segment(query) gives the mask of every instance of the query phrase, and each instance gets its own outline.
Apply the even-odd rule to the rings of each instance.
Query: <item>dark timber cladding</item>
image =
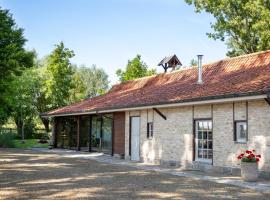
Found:
[[[113,154],[115,154],[124,155],[125,151],[125,112],[117,112],[115,113],[114,114],[114,118],[113,125],[114,129],[113,140]]]

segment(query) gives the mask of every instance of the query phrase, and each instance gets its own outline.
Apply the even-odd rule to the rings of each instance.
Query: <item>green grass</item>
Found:
[[[24,141],[26,142],[22,143],[21,140],[14,140],[15,149],[16,148],[48,148],[48,143],[44,144],[41,144],[37,142],[40,140],[36,139],[26,139]]]

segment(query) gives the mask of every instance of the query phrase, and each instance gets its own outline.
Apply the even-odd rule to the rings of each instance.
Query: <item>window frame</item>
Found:
[[[199,119],[194,119],[194,161],[197,161],[210,164],[213,164],[213,122],[212,118],[203,118],[201,119],[197,118]],[[199,147],[198,140],[204,140],[202,139],[198,139],[197,135],[199,130],[197,125],[199,125],[199,122],[204,122],[211,123],[211,129],[207,130],[207,135],[209,131],[210,132],[212,133],[212,139],[209,139],[208,141],[208,134],[207,137],[207,144],[209,140],[210,141],[212,142],[212,149],[209,149],[207,146],[207,151],[212,150],[212,159],[206,158],[199,158],[198,153]],[[201,150],[205,150],[205,148],[201,148]]]
[[[154,134],[153,122],[147,122],[147,139],[152,139],[153,138]]]
[[[246,144],[248,141],[248,124],[247,120],[235,120],[234,123],[234,139],[235,143]],[[239,123],[245,123],[246,127],[246,137],[245,139],[247,140],[243,141],[239,140],[237,133],[237,126],[238,128],[237,124]]]

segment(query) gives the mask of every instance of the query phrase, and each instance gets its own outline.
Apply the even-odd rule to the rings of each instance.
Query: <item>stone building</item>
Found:
[[[254,149],[263,156],[259,166],[261,172],[270,172],[270,51],[256,53],[222,60],[209,64],[196,66],[189,68],[138,79],[115,85],[106,94],[82,101],[42,114],[45,117],[51,117],[54,121],[53,133],[54,147],[91,151],[98,151],[136,161],[155,163],[186,168],[199,168],[205,170],[217,170],[221,172],[238,172],[240,162],[235,157],[240,152],[247,149]]]

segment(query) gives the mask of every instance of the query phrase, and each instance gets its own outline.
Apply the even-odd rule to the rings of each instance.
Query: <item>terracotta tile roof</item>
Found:
[[[256,53],[222,60],[209,64],[203,65],[203,84],[197,84],[197,67],[193,67],[188,69],[176,71],[169,73],[164,73],[154,76],[142,78],[120,84],[114,85],[110,91],[103,95],[89,99],[86,99],[77,103],[45,113],[43,115],[56,115],[70,113],[76,113],[94,111],[98,111],[121,108],[126,108],[152,105],[165,104],[198,100],[202,100],[214,98],[221,98],[240,95],[263,94],[270,89],[270,51]]]

